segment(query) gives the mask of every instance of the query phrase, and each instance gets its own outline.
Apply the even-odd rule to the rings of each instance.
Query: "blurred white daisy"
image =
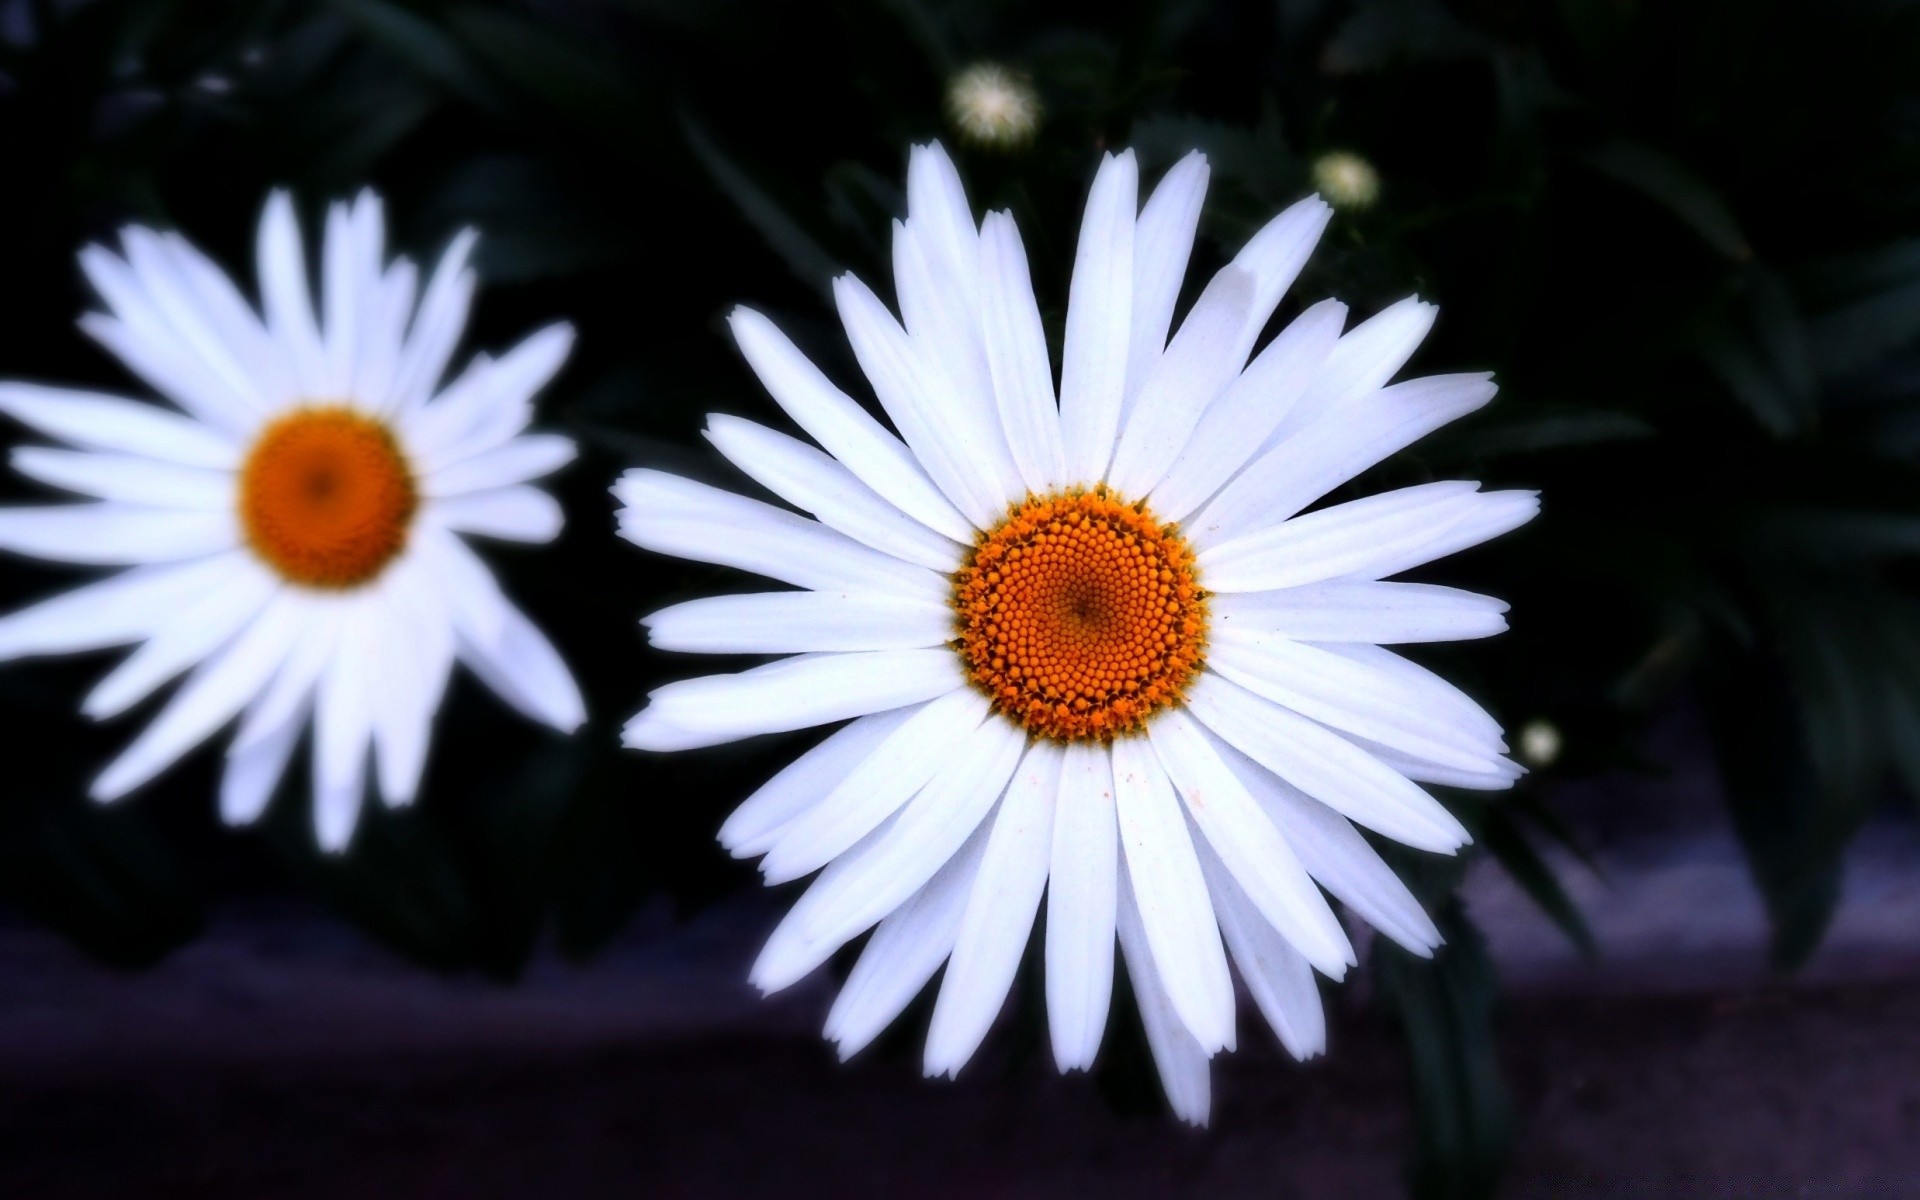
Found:
[[[1040,98],[1029,80],[1007,67],[991,62],[974,64],[955,75],[949,83],[945,97],[949,116],[964,140],[991,149],[1014,149],[1030,142],[1038,129],[1041,112]]]
[[[186,671],[186,683],[91,789],[103,802],[124,796],[239,716],[221,784],[220,812],[231,823],[260,815],[312,716],[315,831],[323,847],[344,848],[357,821],[370,757],[387,804],[409,803],[424,769],[432,720],[457,659],[527,716],[567,731],[583,721],[582,700],[564,664],[543,635],[509,602],[460,534],[544,543],[562,528],[553,498],[527,484],[573,458],[570,440],[525,433],[535,394],[562,365],[573,335],[561,324],[532,335],[495,362],[482,354],[445,388],[440,384],[462,334],[474,288],[471,232],[457,236],[420,292],[414,263],[385,260],[381,203],[369,193],[329,211],[316,317],[297,218],[284,193],[269,199],[257,239],[263,317],[209,259],[179,236],[131,226],[122,232],[122,254],[90,246],[80,262],[108,310],[82,317],[81,327],[181,411],[137,400],[23,383],[0,383],[0,411],[71,448],[17,447],[14,469],[90,502],[0,509],[0,548],[51,560],[130,569],[0,619],[0,658],[139,645],[82,703],[95,719],[122,714]]]
[[[904,324],[857,278],[837,280],[839,311],[859,363],[898,436],[837,388],[759,313],[736,310],[731,326],[748,361],[778,403],[822,448],[736,417],[711,416],[708,438],[753,480],[812,517],[653,470],[630,471],[617,486],[624,535],[647,549],[745,569],[799,589],[683,602],[647,618],[654,645],[676,651],[791,655],[761,668],[664,685],[625,730],[629,747],[673,751],[850,719],[749,798],[720,831],[734,854],[759,856],[770,884],[822,872],[767,943],[751,975],[767,991],[790,985],[877,923],[826,1024],[844,1056],[871,1042],[945,962],[924,1057],[928,1073],[955,1073],[976,1050],[1004,1001],[1045,893],[1045,987],[1054,1056],[1062,1071],[1093,1063],[1107,1017],[1117,936],[1170,1101],[1188,1121],[1207,1119],[1209,1055],[1235,1043],[1232,962],[1287,1049],[1304,1058],[1325,1046],[1315,971],[1339,979],[1355,957],[1321,887],[1400,944],[1424,955],[1440,938],[1422,908],[1355,827],[1443,854],[1467,842],[1467,830],[1415,781],[1503,789],[1517,776],[1496,722],[1462,692],[1380,644],[1483,637],[1506,627],[1498,599],[1386,578],[1518,527],[1537,511],[1536,495],[1436,482],[1308,511],[1317,499],[1426,433],[1487,403],[1496,389],[1483,373],[1390,382],[1431,327],[1433,307],[1408,299],[1343,333],[1345,307],[1327,300],[1305,310],[1248,362],[1251,349],[1327,223],[1328,207],[1309,198],[1273,219],[1206,287],[1168,340],[1209,172],[1198,153],[1179,163],[1139,207],[1133,153],[1106,157],[1091,190],[1074,266],[1058,391],[1019,233],[1004,212],[977,225],[950,160],[930,145],[911,155],[907,219],[895,227],[895,286]]]

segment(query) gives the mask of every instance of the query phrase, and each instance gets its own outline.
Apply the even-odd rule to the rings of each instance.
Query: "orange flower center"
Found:
[[[1179,701],[1203,662],[1207,625],[1205,594],[1197,584],[1192,551],[1174,526],[1162,526],[1144,505],[1121,502],[1102,488],[1029,499],[981,541],[955,579],[960,636],[957,644],[972,682],[990,696],[996,708],[1024,725],[1033,735],[1056,740],[1109,739],[1140,730],[1153,712]]]
[[[239,507],[246,538],[254,551],[289,582],[325,589],[351,588],[372,579],[402,550],[419,501],[412,472],[392,434],[383,423],[339,406],[300,409],[273,421],[260,435],[241,470]]]

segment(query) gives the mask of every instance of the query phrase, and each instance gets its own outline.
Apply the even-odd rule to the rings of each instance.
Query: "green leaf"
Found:
[[[1572,944],[1588,959],[1596,958],[1598,950],[1591,928],[1551,866],[1537,852],[1506,808],[1497,805],[1490,807],[1478,832],[1479,839],[1534,902],[1560,929]]]
[[[1377,939],[1372,961],[1382,1004],[1397,1021],[1406,1046],[1417,1139],[1409,1169],[1410,1190],[1420,1200],[1471,1200],[1495,1195],[1507,1164],[1514,1136],[1514,1117],[1498,1054],[1493,1025],[1496,985],[1494,970],[1482,940],[1456,899],[1450,899],[1435,917],[1447,942],[1431,959],[1421,959],[1382,939]]]
[[[1579,157],[1581,162],[1648,197],[1682,221],[1718,253],[1738,263],[1751,259],[1753,252],[1740,225],[1718,191],[1678,160],[1646,144],[1620,139]]]
[[[840,271],[836,260],[777,200],[728,155],[695,119],[688,117],[683,122],[684,134],[695,155],[715,183],[797,277],[830,299],[832,278]]]
[[[499,92],[471,60],[460,44],[432,22],[401,6],[381,0],[334,0],[335,7],[364,31],[374,41],[424,77],[482,109],[499,110],[505,106]]]

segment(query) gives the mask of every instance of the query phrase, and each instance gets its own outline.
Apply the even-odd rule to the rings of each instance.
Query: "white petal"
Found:
[[[775,928],[749,970],[748,981],[764,993],[778,992],[805,977],[827,960],[843,944],[809,939],[802,934],[803,926],[825,901],[837,894],[838,881],[859,869],[859,864],[874,851],[894,822],[890,819],[867,834],[845,853],[830,862]]]
[[[1332,350],[1320,375],[1273,436],[1282,439],[1368,392],[1383,386],[1405,365],[1432,327],[1438,308],[1408,296],[1350,330]]]
[[[1311,964],[1262,916],[1209,845],[1200,848],[1201,863],[1208,880],[1222,934],[1250,994],[1287,1051],[1302,1061],[1326,1051],[1326,1019]]]
[[[1230,356],[1236,371],[1245,363],[1248,353],[1285,293],[1298,276],[1332,216],[1332,208],[1317,196],[1311,196],[1296,203],[1271,219],[1250,239],[1229,266],[1245,271],[1254,281],[1254,291],[1248,319]]]
[[[261,614],[275,596],[284,590],[276,577],[250,560],[238,560],[205,590],[175,607],[155,628],[154,635],[99,682],[82,703],[82,711],[97,720],[122,713],[192,665],[203,660]]]
[[[476,285],[476,274],[467,267],[467,260],[478,239],[474,229],[463,229],[454,236],[434,269],[395,366],[389,410],[404,414],[424,404],[447,370],[466,323]]]
[[[154,247],[178,281],[184,302],[193,306],[210,333],[232,357],[246,383],[250,406],[258,413],[272,412],[301,396],[300,382],[283,349],[270,336],[259,317],[222,269],[178,233],[160,236]]]
[[[1207,505],[1193,524],[1206,538],[1222,540],[1284,520],[1363,471],[1446,424],[1484,406],[1498,390],[1487,375],[1430,376],[1374,391],[1335,409],[1266,452]]]
[[[666,751],[716,745],[756,735],[805,728],[921,702],[965,685],[957,657],[946,648],[797,656],[733,675],[714,675],[667,684],[651,692],[649,706],[627,724],[622,741],[628,748]]]
[[[298,640],[306,624],[307,607],[300,596],[282,592],[234,641],[203,665],[121,755],[100,774],[89,791],[96,800],[112,801],[148,781],[230,720],[256,696]]]
[[[1505,632],[1508,604],[1495,598],[1444,586],[1399,582],[1335,580],[1281,590],[1217,595],[1209,601],[1209,614],[1215,628],[1251,630],[1304,641],[1330,642],[1403,643],[1477,639]]]
[[[240,352],[208,320],[208,313],[177,268],[158,233],[137,227],[122,229],[122,241],[133,287],[143,293],[145,318],[138,317],[132,305],[122,308],[125,298],[114,302],[116,313],[132,327],[146,329],[146,350],[155,356],[165,354],[180,371],[184,380],[190,371],[196,385],[192,398],[206,407],[205,419],[215,420],[230,428],[246,428],[264,407],[257,395],[259,381],[246,370],[244,351]],[[97,256],[89,273],[99,288],[109,276]],[[168,340],[164,347],[151,342],[155,330]]]
[[[88,450],[125,453],[190,467],[229,470],[239,466],[243,453],[239,443],[225,433],[148,403],[95,393],[14,382],[0,383],[0,410],[39,432]]]
[[[1279,831],[1212,747],[1196,722],[1178,710],[1161,714],[1149,728],[1153,745],[1196,825],[1265,919],[1322,972],[1338,980],[1355,961],[1353,950],[1330,907]]]
[[[556,537],[564,526],[564,512],[550,494],[530,485],[515,485],[436,499],[428,503],[434,519],[444,527],[457,532],[530,543],[545,543]]]
[[[1234,360],[1234,349],[1247,322],[1254,297],[1254,279],[1245,272],[1230,266],[1219,272],[1196,302],[1163,355],[1155,363],[1129,409],[1107,480],[1124,495],[1146,495],[1161,481],[1192,434],[1202,414],[1239,371],[1242,362]]]
[[[313,709],[318,682],[334,655],[350,604],[322,603],[313,605],[306,630],[258,698],[247,709],[229,747],[229,755],[236,755],[270,739],[286,725],[302,722]]]
[[[514,485],[543,477],[574,459],[577,450],[570,439],[556,435],[537,434],[518,437],[495,448],[428,474],[422,481],[425,494],[431,497],[448,497],[464,493]]]
[[[0,549],[55,561],[100,565],[126,565],[172,561],[208,555],[233,548],[241,542],[237,519],[232,511],[177,511],[111,503],[93,503],[72,505],[0,508]]]
[[[1151,498],[1155,509],[1166,520],[1182,522],[1244,466],[1287,413],[1320,368],[1338,336],[1347,309],[1337,301],[1326,300],[1308,309],[1282,331],[1206,411],[1166,476],[1155,488]]]
[[[1063,755],[1057,744],[1041,741],[1030,747],[1002,800],[954,942],[953,953],[934,1009],[925,1050],[924,1066],[928,1075],[955,1075],[983,1041],[1006,996],[1023,956],[1046,883],[1052,840],[1053,812],[1060,784]]]
[[[1179,1018],[1207,1053],[1233,1044],[1234,995],[1225,957],[1203,879],[1180,807],[1163,767],[1145,738],[1132,737],[1116,740],[1112,748],[1116,809],[1121,846],[1158,976],[1164,982]]]
[[[908,169],[908,210],[911,218],[928,233],[929,248],[951,285],[971,304],[977,293],[977,230],[959,173],[942,146],[936,141],[911,148]]]
[[[271,732],[256,739],[250,745],[230,747],[220,783],[219,809],[222,820],[230,826],[250,825],[263,813],[286,768],[305,725],[304,709],[295,719],[284,722]]]
[[[372,709],[368,673],[373,655],[365,620],[347,619],[340,629],[339,653],[329,665],[319,684],[313,753],[313,820],[316,837],[323,851],[338,853],[346,848],[355,829],[364,798],[366,766],[371,741]]]
[[[1021,476],[1030,492],[1044,495],[1064,485],[1068,479],[1059,412],[1056,402],[1044,330],[1030,278],[1027,256],[1012,217],[1007,212],[988,215],[981,236],[983,317],[985,345],[1001,421]]]
[[[570,326],[556,323],[527,336],[497,361],[478,358],[432,402],[400,419],[403,440],[426,472],[437,471],[465,457],[493,448],[519,432],[530,421],[532,399],[557,374],[569,354],[575,336]]]
[[[1133,235],[1132,299],[1125,387],[1130,396],[1138,391],[1165,348],[1173,311],[1185,276],[1209,178],[1208,162],[1203,154],[1194,150],[1167,172],[1140,211]],[[1129,191],[1129,216],[1134,196]]]
[[[1471,840],[1466,830],[1445,808],[1413,783],[1343,737],[1208,672],[1203,674],[1190,693],[1188,710],[1220,738],[1283,779],[1360,824],[1416,848],[1449,853]]]
[[[992,473],[969,463],[968,456],[992,454],[991,445],[965,443],[951,408],[965,401],[949,392],[949,383],[926,363],[908,335],[867,286],[849,274],[835,279],[834,292],[839,312],[856,357],[877,398],[922,466],[951,502],[978,528],[992,527],[1008,502]]]
[[[1310,512],[1270,527],[1222,541],[1210,540],[1203,525],[1190,532],[1200,550],[1197,559],[1207,589],[1217,592],[1265,591],[1346,576],[1374,578],[1439,556],[1428,549],[1443,544],[1453,528],[1490,503],[1502,507],[1501,493],[1478,494],[1476,484],[1448,481],[1398,489]]]
[[[435,594],[440,582],[432,579],[416,557],[397,563],[382,580],[384,618],[378,626],[378,669],[375,675],[373,737],[377,781],[383,798],[390,807],[410,803],[416,794],[430,746],[431,723],[447,688],[459,646],[448,611]]]
[[[925,600],[843,592],[779,592],[723,596],[689,601],[666,608],[644,619],[652,646],[664,650],[701,653],[786,654],[807,652],[911,649],[942,645],[955,636],[953,611],[949,607]]]
[[[1415,702],[1424,709],[1447,713],[1464,729],[1504,748],[1501,723],[1464,692],[1445,678],[1398,653],[1375,645],[1344,643],[1332,643],[1318,647],[1385,676],[1395,688],[1419,699]]]
[[[871,489],[921,524],[963,544],[971,540],[974,526],[951,505],[903,444],[830,382],[768,319],[753,310],[736,308],[728,321],[743,354],[771,395],[797,424]]]
[[[186,467],[138,456],[81,452],[30,446],[13,449],[12,464],[18,473],[56,487],[103,500],[163,508],[205,511],[232,510],[237,499],[233,473]]]
[[[1139,171],[1132,151],[1104,157],[1089,194],[1077,245],[1066,322],[1060,386],[1060,418],[1068,476],[1084,482],[1103,478],[1118,440],[1122,408],[1129,382],[1127,357],[1138,294],[1135,226]]]
[[[957,688],[918,708],[827,792],[821,800],[782,829],[760,867],[768,883],[786,882],[817,870],[839,856],[881,824],[954,760],[959,748],[987,717],[988,703],[970,689]]]
[[[979,868],[987,838],[984,823],[918,893],[880,923],[836,998],[826,1022],[825,1034],[837,1043],[842,1062],[866,1046],[896,1019],[948,957]]]
[[[523,714],[566,734],[576,729],[585,721],[584,701],[566,665],[544,634],[504,596],[496,600],[500,612],[494,621],[476,624],[460,609],[453,609],[458,658],[500,697]]]
[[[97,313],[84,314],[78,322],[80,330],[120,360],[122,364],[149,384],[153,389],[185,410],[194,420],[230,438],[246,439],[258,425],[250,410],[218,380],[211,377],[199,364],[188,361],[166,332],[155,332],[151,324],[139,325]]]
[[[801,932],[806,941],[837,946],[870,927],[905,902],[955,854],[980,825],[1000,797],[1022,756],[1025,732],[1009,721],[989,720],[969,734],[954,761],[903,808],[872,849],[858,860],[855,869],[834,881],[832,889],[802,923]]]
[[[733,567],[806,588],[892,594],[942,601],[951,593],[950,583],[940,575],[867,547],[817,522],[758,501],[661,472],[645,469],[628,471],[615,485],[614,493],[624,506],[618,514],[620,535],[648,550]]]
[[[796,818],[819,804],[913,715],[926,705],[906,707],[855,719],[791,762],[741,803],[720,827],[717,840],[738,859],[766,853]]]
[[[275,343],[287,357],[293,376],[309,396],[326,395],[325,357],[314,313],[306,266],[306,253],[290,197],[282,190],[271,195],[262,216],[257,239],[256,255],[267,328]]]
[[[1415,782],[1437,784],[1471,790],[1505,790],[1511,788],[1517,780],[1526,773],[1525,769],[1510,761],[1504,761],[1491,769],[1469,772],[1441,766],[1367,742],[1363,739],[1355,739],[1357,744],[1384,764]]]
[[[934,531],[899,510],[868,487],[844,465],[818,449],[758,424],[722,414],[709,414],[706,437],[736,466],[776,495],[817,517],[821,522],[883,553],[945,573],[955,570],[964,552],[963,545]]]
[[[1247,690],[1326,725],[1438,764],[1466,771],[1489,770],[1506,748],[1484,712],[1462,694],[1439,699],[1430,690],[1404,685],[1397,676],[1325,649],[1254,631],[1219,629],[1209,645],[1208,667]]]
[[[1148,1043],[1171,1108],[1178,1117],[1193,1125],[1204,1126],[1210,1118],[1209,1052],[1191,1033],[1180,1015],[1148,937],[1130,879],[1121,879],[1117,929]]]
[[[1046,926],[1046,991],[1049,1026],[1056,1063],[1061,1071],[1091,1068],[1101,1041],[1110,1005],[1113,978],[1118,852],[1112,766],[1106,747],[1077,741],[1066,746],[1052,835]]]
[[[1276,825],[1309,873],[1333,894],[1381,932],[1415,954],[1426,956],[1443,941],[1438,930],[1409,889],[1344,817],[1282,781],[1224,743],[1215,743],[1223,758]]]
[[[1425,540],[1414,539],[1385,546],[1361,568],[1347,573],[1357,578],[1377,579],[1397,574],[1475,546],[1521,527],[1538,515],[1540,508],[1539,493],[1529,490],[1505,490],[1461,497],[1458,517]]]
[[[0,619],[0,659],[96,649],[144,640],[171,620],[184,604],[197,600],[241,571],[251,568],[250,556],[243,551],[226,555],[131,569],[62,594]]]

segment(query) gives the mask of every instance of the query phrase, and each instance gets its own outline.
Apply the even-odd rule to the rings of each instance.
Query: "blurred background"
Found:
[[[475,224],[484,289],[468,349],[491,349],[556,316],[582,333],[543,419],[584,447],[557,487],[570,523],[557,546],[488,555],[582,680],[593,722],[568,740],[538,732],[462,679],[442,713],[421,803],[367,816],[347,857],[316,851],[298,770],[256,830],[219,826],[209,750],[114,809],[85,802],[84,783],[136,726],[90,724],[75,708],[104,659],[35,661],[0,670],[0,1193],[10,1196],[625,1196],[1920,1195],[1920,39],[1913,0],[1130,0],[1120,3],[906,0],[260,0],[0,0],[0,377],[130,388],[74,327],[90,304],[74,252],[132,220],[180,229],[244,279],[266,190],[293,187],[307,216],[369,183],[383,191],[400,248],[419,259]],[[640,462],[740,486],[697,437],[709,410],[782,423],[723,334],[727,308],[752,301],[844,382],[857,377],[824,291],[840,269],[883,280],[908,145],[935,136],[956,152],[976,205],[1015,211],[1056,340],[1082,200],[1102,148],[1136,147],[1148,176],[1201,147],[1214,178],[1189,289],[1274,211],[1318,187],[1340,207],[1289,308],[1334,294],[1361,316],[1414,291],[1443,309],[1418,371],[1495,370],[1500,400],[1356,483],[1356,491],[1440,476],[1543,489],[1541,520],[1422,576],[1510,599],[1511,633],[1424,656],[1499,714],[1532,774],[1509,796],[1445,796],[1479,836],[1459,861],[1399,854],[1450,938],[1432,963],[1380,945],[1350,985],[1333,990],[1330,1058],[1297,1066],[1248,1023],[1241,1054],[1217,1061],[1214,1127],[1194,1133],[1167,1117],[1134,1022],[1118,1014],[1092,1079],[1054,1076],[1029,965],[987,1051],[957,1084],[918,1081],[919,1004],[888,1041],[844,1068],[816,1038],[828,983],[760,1002],[743,971],[786,899],[713,845],[719,819],[806,738],[654,759],[619,751],[616,729],[656,681],[715,668],[646,652],[635,619],[666,602],[731,586],[723,571],[651,558],[613,539],[609,482]],[[953,89],[982,63],[1038,105],[1030,124],[981,126]],[[9,610],[71,584],[73,573],[0,560],[0,605]]]

